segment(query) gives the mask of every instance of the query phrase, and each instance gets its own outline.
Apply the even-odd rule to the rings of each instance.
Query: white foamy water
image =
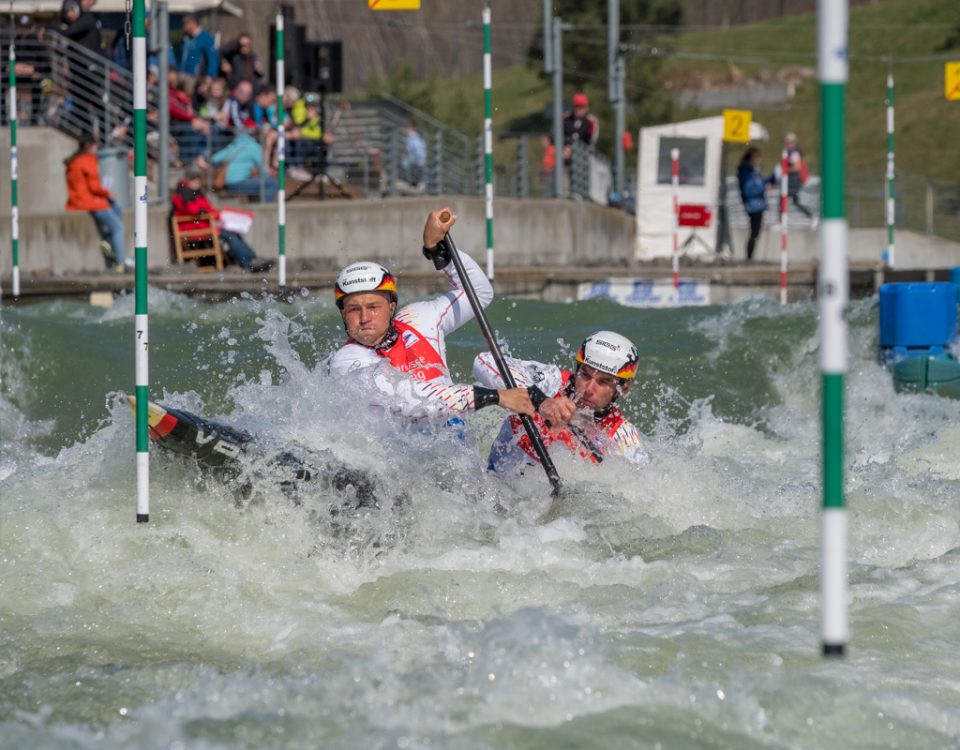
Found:
[[[470,440],[408,430],[358,406],[358,393],[324,375],[323,358],[340,336],[329,308],[285,308],[249,299],[231,307],[199,305],[173,297],[160,300],[152,341],[179,330],[192,357],[162,384],[163,353],[152,367],[158,401],[242,425],[267,446],[299,445],[370,473],[382,504],[349,517],[329,512],[342,499],[320,483],[291,504],[265,465],[227,482],[176,455],[151,454],[151,523],[134,524],[133,421],[113,377],[92,375],[103,406],[78,440],[51,447],[52,418],[42,407],[59,396],[44,381],[70,382],[50,356],[58,337],[85,334],[105,358],[117,336],[132,337],[123,317],[65,307],[14,318],[5,310],[0,478],[0,748],[896,748],[956,748],[960,742],[960,479],[960,403],[925,395],[899,396],[875,360],[875,309],[869,301],[853,306],[846,426],[852,640],[845,661],[824,661],[819,655],[819,382],[813,305],[779,308],[758,302],[698,311],[674,322],[665,313],[638,319],[648,331],[695,351],[719,396],[700,398],[685,354],[645,351],[641,376],[662,381],[659,397],[636,396],[635,415],[645,421],[651,464],[640,471],[612,459],[597,467],[557,457],[568,491],[556,500],[537,471],[509,486],[483,472],[483,454],[499,421],[491,410],[470,419]],[[767,394],[737,412],[727,404],[746,380],[746,389]],[[758,340],[768,347],[764,368],[738,367]],[[578,338],[573,332],[549,331],[544,346]],[[600,326],[610,310],[591,307]],[[69,413],[70,390],[55,405]]]

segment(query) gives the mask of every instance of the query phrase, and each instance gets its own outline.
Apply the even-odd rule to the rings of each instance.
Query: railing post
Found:
[[[931,237],[935,232],[934,221],[934,207],[935,203],[933,186],[930,178],[926,178],[925,201],[925,212],[926,234]]]
[[[444,163],[443,140],[443,132],[440,128],[436,128],[434,132],[434,160],[435,166],[433,174],[435,194],[442,195],[444,191]]]
[[[112,132],[110,117],[111,95],[111,79],[109,66],[104,65],[104,84],[102,97],[103,109],[103,131],[102,142],[105,146],[110,144]]]
[[[157,0],[157,24],[159,28],[159,49],[158,60],[159,66],[158,77],[158,113],[159,117],[158,126],[159,133],[158,150],[157,191],[160,204],[166,206],[169,202],[169,150],[170,127],[167,77],[169,68],[168,52],[169,42],[169,17],[167,0]]]
[[[399,133],[395,127],[390,129],[387,165],[387,194],[391,196],[395,195],[397,190],[396,183],[399,172]]]
[[[365,152],[363,156],[362,166],[363,182],[363,188],[364,198],[369,197],[370,156],[368,152]]]
[[[517,196],[524,199],[529,197],[528,168],[527,142],[526,135],[520,135],[518,139],[517,148],[517,168],[516,176],[517,184]]]

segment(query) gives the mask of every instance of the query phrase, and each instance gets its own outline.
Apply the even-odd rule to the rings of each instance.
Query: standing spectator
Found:
[[[246,127],[240,129],[231,143],[225,148],[211,155],[210,161],[214,166],[227,165],[224,177],[224,186],[227,191],[258,198],[261,190],[261,178],[264,186],[264,199],[268,202],[272,201],[277,191],[277,180],[275,176],[267,172],[264,162],[262,147],[256,139],[257,132],[255,127]]]
[[[210,202],[202,192],[203,172],[199,166],[191,165],[186,168],[184,177],[179,183],[171,199],[174,216],[192,218],[194,222],[205,219],[215,223],[221,214]],[[269,265],[262,264],[254,268],[255,252],[239,234],[223,229],[214,223],[214,227],[219,237],[225,246],[225,251],[231,260],[246,270],[257,271],[267,270]]]
[[[79,140],[77,151],[65,160],[68,199],[65,208],[69,211],[88,211],[93,218],[102,237],[106,236],[111,253],[105,253],[107,268],[113,268],[120,273],[126,268],[134,268],[133,260],[124,256],[125,234],[119,206],[114,202],[111,192],[102,186],[99,176],[99,167],[97,155],[97,141],[88,135]]]
[[[93,13],[85,11],[78,0],[64,0],[61,11],[61,30],[64,36],[95,54],[102,55],[101,25]],[[91,8],[94,3],[89,3]]]
[[[755,147],[749,147],[744,154],[738,166],[737,174],[742,201],[750,222],[750,232],[746,248],[746,258],[748,262],[752,260],[757,240],[762,227],[763,215],[767,208],[766,197],[766,186],[774,181],[774,176],[765,180],[762,176],[760,170],[760,150]]]
[[[809,208],[800,202],[799,195],[801,189],[809,179],[809,172],[802,152],[797,145],[797,138],[795,133],[789,132],[784,135],[784,148],[787,153],[787,186],[788,196],[794,204],[811,221],[813,228],[817,226],[817,219],[812,213]]]
[[[204,29],[194,15],[188,14],[183,17],[183,30],[184,34],[178,64],[179,71],[195,78],[204,75],[215,77],[218,73],[220,61],[214,38],[209,32]]]
[[[101,53],[101,38],[99,24],[93,13],[84,12],[78,0],[65,0],[62,7],[61,20],[61,32],[69,39],[89,52],[70,67],[66,83],[67,92],[71,102],[70,108],[81,135],[93,136],[96,128],[97,113],[102,109],[103,104],[99,96],[102,88],[103,70],[97,61]]]
[[[420,193],[424,191],[424,182],[427,154],[426,143],[417,130],[413,121],[408,121],[406,132],[404,156],[401,162],[401,169],[406,180],[411,186],[415,192]]]
[[[44,28],[35,24],[31,16],[23,15],[19,18],[16,33],[16,50],[17,56],[15,70],[18,81],[17,97],[18,103],[18,123],[32,125],[38,125],[41,115],[42,81],[51,76],[51,62]],[[4,65],[4,76],[8,75],[8,69]]]
[[[563,116],[563,132],[564,136],[563,151],[563,156],[565,164],[569,165],[572,158],[572,150],[574,141],[578,141],[587,147],[592,147],[596,144],[599,134],[599,121],[589,110],[589,101],[586,94],[580,92],[575,94],[572,99],[572,111],[566,112]]]
[[[243,80],[256,84],[264,77],[264,70],[259,58],[253,50],[251,35],[244,32],[233,42],[224,47],[221,51],[221,70],[226,77],[232,89]]]

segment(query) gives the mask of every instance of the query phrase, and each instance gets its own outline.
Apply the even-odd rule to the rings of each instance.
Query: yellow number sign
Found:
[[[724,129],[723,140],[730,142],[748,143],[750,140],[750,126],[752,118],[752,112],[748,110],[732,110],[728,109],[723,111],[724,123]]]
[[[420,10],[420,0],[368,0],[368,5],[369,9],[378,11],[393,10]]]
[[[945,65],[945,98],[948,100],[960,100],[960,62],[947,62]]]

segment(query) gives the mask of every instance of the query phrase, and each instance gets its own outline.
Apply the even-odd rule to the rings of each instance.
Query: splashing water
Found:
[[[762,301],[674,311],[625,309],[603,301],[558,305],[524,301],[495,302],[489,318],[514,355],[567,365],[580,339],[596,329],[615,329],[635,340],[642,358],[636,384],[623,406],[645,435],[652,463],[641,471],[611,458],[599,467],[555,457],[568,490],[556,500],[537,471],[509,484],[483,473],[484,457],[503,414],[491,409],[469,417],[467,439],[404,427],[366,408],[356,389],[328,378],[325,362],[343,338],[333,305],[304,298],[290,305],[250,297],[214,306],[151,289],[151,385],[156,400],[243,427],[267,447],[324,451],[371,476],[382,495],[380,507],[337,516],[342,496],[319,485],[293,504],[264,465],[226,482],[185,457],[151,453],[151,523],[135,525],[133,421],[121,396],[133,386],[132,298],[104,311],[65,301],[3,310],[0,397],[0,746],[16,748],[155,748],[956,747],[960,740],[960,544],[960,404],[928,395],[898,395],[875,359],[876,300],[853,304],[846,422],[852,640],[846,661],[825,663],[818,657],[819,389],[815,305],[778,306]],[[448,345],[454,376],[464,381],[484,340],[473,325],[454,334]]]

